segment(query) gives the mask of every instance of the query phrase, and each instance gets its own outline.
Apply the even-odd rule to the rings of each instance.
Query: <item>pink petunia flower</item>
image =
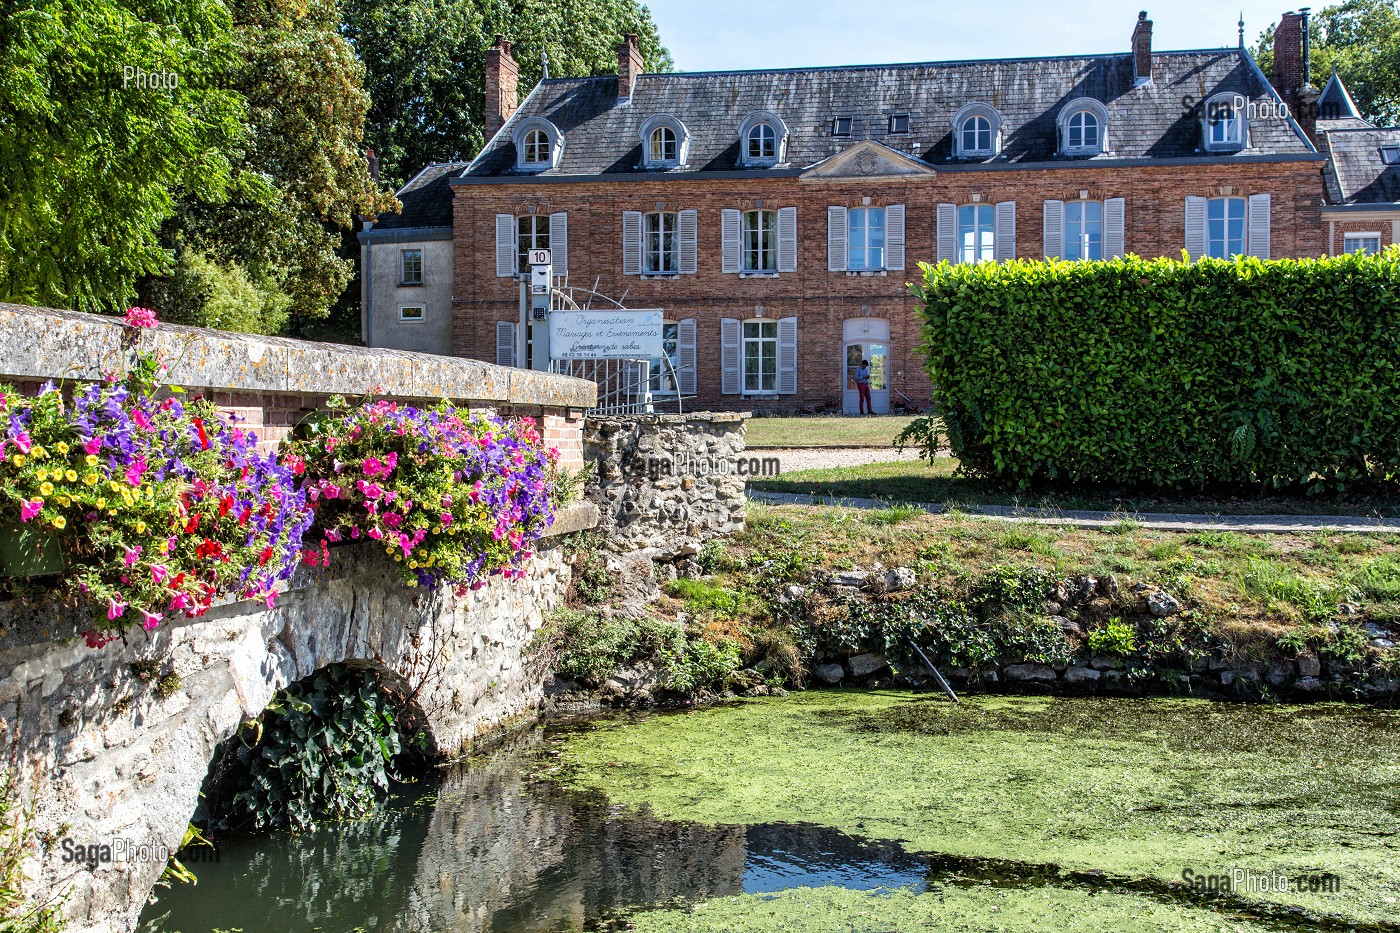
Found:
[[[38,499],[30,501],[21,501],[20,512],[20,517],[22,522],[26,522],[38,515],[42,508],[44,500]]]
[[[143,550],[140,545],[135,547],[129,547],[125,549],[124,559],[124,563],[127,568],[131,568],[139,558]]]
[[[115,620],[121,617],[127,609],[127,604],[114,598],[109,600],[109,603],[107,615],[109,620]]]
[[[149,309],[141,307],[130,307],[124,317],[124,323],[129,326],[137,328],[155,328],[158,322],[154,312]]]
[[[163,617],[161,613],[152,613],[141,609],[143,629],[152,630],[158,626]]]

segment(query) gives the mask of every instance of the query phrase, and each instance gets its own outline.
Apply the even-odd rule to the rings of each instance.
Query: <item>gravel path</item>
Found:
[[[1173,531],[1226,530],[1245,533],[1305,533],[1325,530],[1367,533],[1400,533],[1400,519],[1371,517],[1314,515],[1212,515],[1177,513],[1134,513],[981,505],[966,505],[956,508],[959,513],[1019,522],[1092,528],[1114,525],[1130,519],[1145,528]],[[892,503],[875,499],[824,497],[750,490],[749,499],[772,504],[831,505],[862,509],[880,509],[889,507]],[[934,503],[906,503],[937,514],[949,511],[945,505]]]
[[[780,458],[780,467],[783,474],[809,469],[842,468],[878,463],[902,461],[918,461],[918,448],[908,448],[902,454],[891,448],[747,448],[745,453],[761,457],[776,456]]]

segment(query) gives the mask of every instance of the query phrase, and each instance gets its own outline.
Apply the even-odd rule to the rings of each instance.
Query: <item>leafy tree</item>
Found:
[[[234,57],[229,13],[219,0],[0,0],[0,299],[97,311],[123,309],[134,296],[138,278],[167,269],[170,258],[158,241],[158,230],[180,196],[218,202],[228,187],[232,173],[228,154],[242,136],[242,101],[216,81]]]
[[[345,234],[353,229],[357,217],[393,208],[397,201],[371,179],[361,145],[370,98],[363,88],[364,69],[341,34],[337,0],[231,0],[237,56],[225,79],[246,101],[250,134],[232,154],[236,167],[229,198],[223,203],[190,198],[167,230],[168,242],[179,242],[214,264],[198,273],[212,283],[210,268],[222,269],[224,285],[238,283],[262,296],[257,311],[238,317],[243,326],[270,326],[289,317],[295,322],[323,319],[353,276],[353,263],[339,256]],[[151,281],[148,291],[159,310],[162,298],[174,301],[173,314],[213,326],[226,326],[226,304],[215,300],[203,313],[189,304],[202,290],[191,285],[191,266],[180,283]],[[207,291],[211,301],[223,292]]]
[[[483,145],[484,58],[497,33],[510,37],[520,70],[520,91],[522,98],[542,75],[542,52],[549,56],[549,73],[555,77],[614,73],[617,66],[616,47],[626,33],[637,33],[648,70],[667,71],[674,66],[647,8],[634,0],[343,0],[344,31],[366,65],[366,87],[373,100],[369,118],[369,142],[379,156],[384,177],[399,185],[428,163],[471,159]]]
[[[1310,34],[1311,69],[1314,83],[1320,87],[1334,66],[1352,95],[1364,118],[1380,125],[1400,124],[1400,13],[1394,0],[1346,0],[1342,3],[1326,7],[1312,16]],[[1270,26],[1261,36],[1255,55],[1265,73],[1272,75],[1275,26]]]

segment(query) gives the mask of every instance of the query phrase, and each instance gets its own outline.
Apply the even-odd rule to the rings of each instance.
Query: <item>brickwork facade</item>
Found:
[[[929,402],[930,385],[917,352],[919,321],[907,283],[917,278],[917,263],[936,260],[937,205],[1016,202],[1015,256],[1036,259],[1044,257],[1043,206],[1046,200],[1125,198],[1125,251],[1146,257],[1179,257],[1185,244],[1185,197],[1271,195],[1272,256],[1319,256],[1326,251],[1319,163],[1313,160],[1219,164],[944,171],[932,176],[816,181],[773,177],[464,185],[454,186],[452,355],[496,362],[496,323],[519,320],[519,284],[496,273],[496,216],[567,213],[569,279],[625,301],[630,308],[663,308],[668,320],[696,319],[697,394],[692,409],[813,410],[841,407],[843,379],[843,322],[866,317],[890,322],[889,375],[893,402],[921,408]],[[798,392],[794,395],[756,397],[720,393],[720,319],[798,319]],[[906,269],[873,274],[828,271],[827,207],[905,205]],[[798,270],[765,278],[721,272],[720,211],[797,207]],[[698,211],[697,273],[652,278],[623,274],[622,212]]]

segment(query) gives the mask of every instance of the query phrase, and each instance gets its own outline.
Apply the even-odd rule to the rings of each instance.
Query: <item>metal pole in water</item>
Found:
[[[945,694],[955,703],[961,702],[944,677],[930,661],[915,641],[911,637],[910,645],[924,664],[933,675]]]

